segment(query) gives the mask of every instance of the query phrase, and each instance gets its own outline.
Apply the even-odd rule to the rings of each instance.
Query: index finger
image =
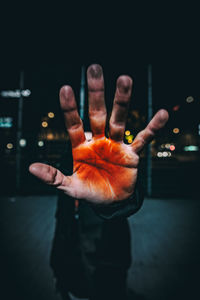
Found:
[[[72,144],[72,148],[77,147],[77,146],[85,141],[85,136],[82,121],[78,113],[74,93],[71,87],[69,86],[63,86],[60,91],[60,104],[64,114],[64,118],[67,130]]]

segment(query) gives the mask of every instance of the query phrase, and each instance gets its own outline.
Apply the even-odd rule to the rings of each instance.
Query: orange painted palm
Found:
[[[124,199],[129,197],[133,192],[137,174],[137,167],[139,159],[137,155],[132,150],[129,145],[118,143],[105,137],[103,138],[83,143],[73,150],[74,171],[73,175],[74,185],[75,183],[74,190],[77,190],[76,195],[77,198],[83,198],[93,202],[107,203]]]
[[[69,136],[72,144],[73,164],[73,176],[66,176],[56,169],[50,166],[39,163],[32,164],[30,167],[30,172],[48,184],[53,185],[67,194],[75,198],[84,199],[93,203],[97,203],[108,204],[117,201],[122,201],[126,199],[133,193],[137,178],[137,169],[139,161],[139,157],[138,153],[142,150],[146,143],[150,141],[155,136],[156,132],[164,126],[168,119],[168,113],[163,109],[157,112],[146,128],[137,135],[134,141],[130,146],[123,143],[124,133],[127,113],[132,90],[132,79],[128,76],[120,76],[117,81],[117,84],[111,117],[109,123],[109,138],[105,138],[106,110],[104,98],[104,81],[102,69],[99,65],[93,65],[88,68],[87,74],[89,97],[89,116],[93,139],[87,142],[84,132],[82,122],[79,116],[73,91],[70,86],[64,86],[60,92],[60,102]]]

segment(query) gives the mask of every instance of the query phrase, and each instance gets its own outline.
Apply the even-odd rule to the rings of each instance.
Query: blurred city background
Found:
[[[82,67],[86,68],[93,63],[102,64],[105,80],[105,92],[108,117],[111,111],[117,76],[127,74],[133,78],[134,84],[124,140],[125,143],[131,143],[139,131],[145,127],[151,115],[161,108],[167,109],[170,117],[166,126],[141,154],[141,176],[145,197],[144,205],[139,212],[128,219],[131,232],[131,250],[133,260],[128,277],[128,285],[135,293],[133,299],[146,300],[199,299],[199,274],[200,232],[199,213],[200,209],[199,192],[200,142],[200,94],[199,81],[200,77],[199,10],[193,3],[138,2],[122,3],[104,7],[102,3],[95,2],[87,7],[86,2],[67,2],[67,8],[57,2],[42,6],[28,2],[24,5],[4,1],[1,7],[0,31],[0,169],[1,200],[0,205],[1,244],[0,251],[0,296],[3,300],[18,299],[61,300],[55,292],[53,273],[48,263],[55,229],[55,213],[57,205],[57,197],[56,190],[40,182],[27,171],[31,163],[38,161],[50,164],[59,168],[61,159],[68,138],[59,104],[59,89],[65,84],[71,85],[74,90],[79,111],[81,110],[80,95],[85,94],[84,113],[84,123],[88,129],[87,102],[87,85],[82,76]]]
[[[56,190],[41,183],[28,173],[28,168],[31,163],[37,161],[50,164],[59,168],[60,160],[65,149],[68,136],[64,126],[63,118],[59,105],[59,90],[63,84],[70,84],[74,89],[80,114],[84,120],[85,127],[88,128],[87,103],[86,65],[77,64],[73,67],[66,64],[61,66],[43,67],[38,70],[15,70],[9,73],[1,72],[0,93],[0,122],[1,144],[0,152],[1,162],[1,194],[30,193],[55,193]],[[106,101],[108,112],[108,118],[111,111],[116,79],[120,72],[127,72],[134,80],[134,86],[124,139],[125,144],[131,143],[138,132],[144,128],[153,114],[160,108],[164,108],[168,110],[170,117],[166,127],[151,143],[151,149],[146,148],[141,155],[142,182],[144,187],[144,192],[148,195],[148,185],[151,180],[151,196],[193,196],[197,195],[199,181],[197,174],[200,164],[200,144],[199,91],[195,85],[196,79],[191,78],[191,74],[184,74],[186,80],[179,84],[182,77],[181,70],[175,69],[178,74],[170,76],[167,83],[165,71],[169,74],[169,70],[162,69],[163,74],[157,64],[138,66],[121,66],[113,68],[108,63],[104,66],[106,94]],[[175,76],[180,77],[175,82]],[[79,104],[82,96],[82,105]]]

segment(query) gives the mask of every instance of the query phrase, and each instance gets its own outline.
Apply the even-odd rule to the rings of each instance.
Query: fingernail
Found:
[[[87,73],[89,74],[87,75],[93,78],[97,79],[101,77],[103,73],[102,68],[101,66],[97,64],[95,64],[91,65],[88,69]]]
[[[117,86],[119,93],[127,94],[131,89],[132,84],[132,80],[129,76],[123,75],[124,76],[120,76],[117,81]]]

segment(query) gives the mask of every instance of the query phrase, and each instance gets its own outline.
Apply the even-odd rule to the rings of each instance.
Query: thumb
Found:
[[[34,163],[29,166],[29,170],[31,174],[32,174],[41,180],[45,183],[49,185],[57,187],[59,189],[65,189],[71,184],[71,180],[70,176],[66,176],[61,172],[57,169],[49,165],[41,163]]]

